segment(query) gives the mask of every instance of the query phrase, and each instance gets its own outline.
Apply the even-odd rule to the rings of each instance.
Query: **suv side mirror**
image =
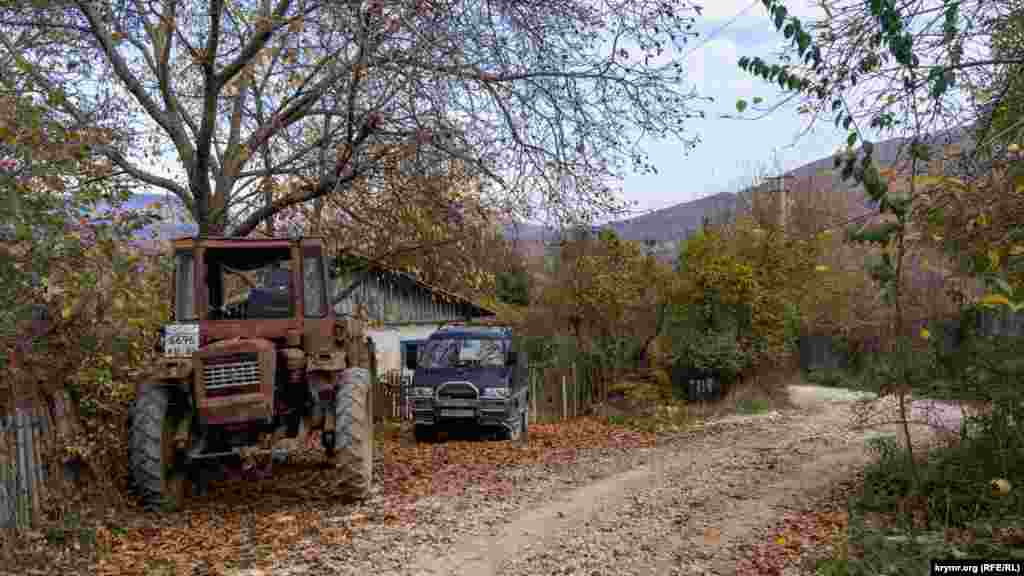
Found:
[[[517,352],[513,350],[508,352],[507,360],[506,365],[509,366],[515,366],[518,360],[517,356]]]

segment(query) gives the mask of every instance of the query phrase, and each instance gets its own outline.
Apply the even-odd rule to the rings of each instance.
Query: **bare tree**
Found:
[[[680,47],[692,36],[693,10],[686,0],[204,0],[51,0],[47,2],[0,2],[0,59],[28,93],[69,126],[108,129],[118,136],[114,144],[90,146],[88,153],[107,157],[121,178],[174,193],[192,211],[201,233],[245,235],[287,208],[354,193],[357,182],[372,182],[389,156],[413,143],[418,152],[406,169],[422,174],[456,159],[486,185],[492,199],[519,209],[532,206],[578,215],[617,207],[614,179],[628,169],[652,169],[637,142],[644,137],[671,137],[688,146],[695,141],[683,128],[696,96],[683,88]],[[156,167],[172,158],[165,171]]]

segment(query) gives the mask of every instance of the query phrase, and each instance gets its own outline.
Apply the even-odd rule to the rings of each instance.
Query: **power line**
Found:
[[[683,59],[689,57],[692,53],[701,48],[710,42],[728,27],[732,25],[761,1],[762,0],[754,0],[745,8],[735,15],[721,26],[714,30],[701,42],[694,46],[684,54]]]
[[[710,33],[700,42],[692,47],[683,54],[682,59],[686,59],[697,50],[708,44],[729,27],[736,23],[739,19],[757,5],[762,0],[754,0],[724,23]],[[646,215],[675,206],[675,204],[667,207],[647,209],[625,209],[620,211],[618,215],[619,217],[627,215],[631,217]],[[717,193],[712,195],[713,196],[722,193]],[[695,198],[698,200],[703,198]]]
[[[699,43],[691,47],[681,58],[686,59],[697,50],[708,44],[729,27],[734,24],[743,16],[758,4],[762,0],[753,0],[753,1],[727,21],[714,30],[709,34]],[[626,209],[622,211],[622,215],[628,214],[633,217],[641,215],[645,215],[676,206],[674,204],[668,207],[648,209]]]

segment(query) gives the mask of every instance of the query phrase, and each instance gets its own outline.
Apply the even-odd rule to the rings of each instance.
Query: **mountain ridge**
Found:
[[[728,214],[735,210],[743,194],[750,188],[734,192],[723,192],[670,206],[633,217],[593,226],[594,229],[612,229],[623,239],[634,241],[652,241],[666,249],[668,244],[684,240],[689,233],[699,229],[705,215],[714,221],[723,214]],[[505,227],[513,241],[521,243],[528,253],[537,253],[539,249],[531,244],[544,244],[555,240],[559,237],[556,228],[532,224],[519,224]],[[787,179],[803,180],[833,171],[835,155],[827,155],[785,172],[781,176]],[[881,167],[891,166],[899,160],[909,139],[905,138],[894,138],[873,144],[875,162]],[[932,147],[945,144],[971,145],[967,126],[939,132],[926,139]],[[833,172],[833,186],[838,189],[858,188],[851,183],[842,181]]]

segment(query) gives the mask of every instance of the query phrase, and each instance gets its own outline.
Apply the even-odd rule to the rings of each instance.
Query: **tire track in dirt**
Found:
[[[539,507],[523,512],[492,533],[456,541],[448,553],[425,559],[403,573],[423,575],[585,574],[589,576],[629,574],[733,574],[743,543],[762,535],[764,529],[789,506],[828,487],[867,462],[863,434],[850,433],[848,404],[828,403],[766,416],[727,419],[696,435],[660,448],[649,464],[582,487]]]

